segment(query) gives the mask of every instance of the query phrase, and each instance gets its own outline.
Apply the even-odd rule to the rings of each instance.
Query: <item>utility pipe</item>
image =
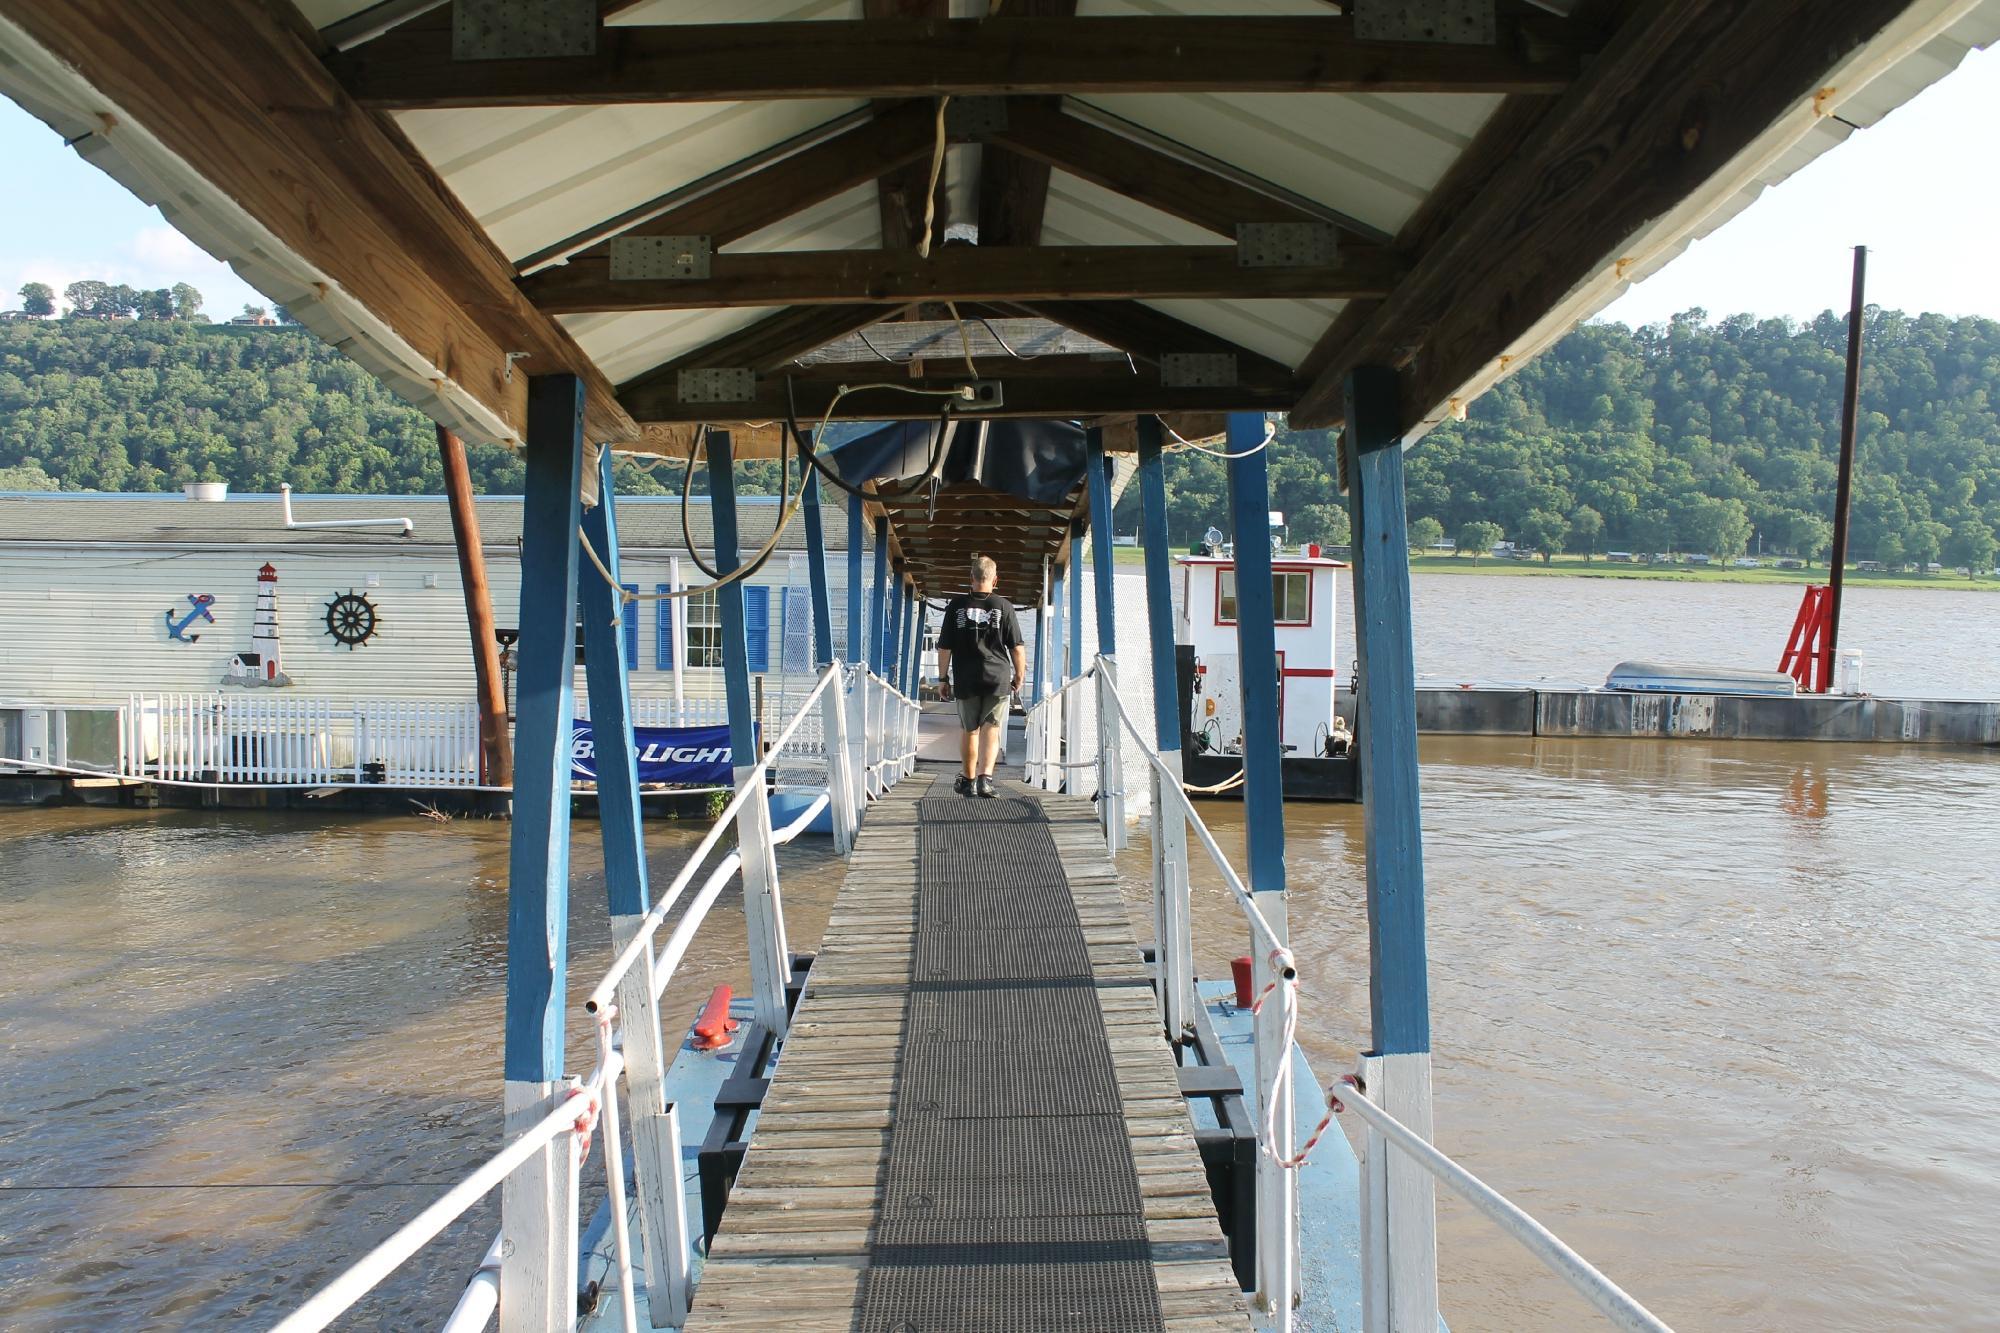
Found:
[[[281,484],[280,491],[283,525],[286,530],[322,529],[342,529],[391,526],[399,527],[404,536],[412,535],[414,526],[413,521],[409,517],[394,518],[326,520],[300,522],[294,519],[291,501],[292,488],[287,484]]]

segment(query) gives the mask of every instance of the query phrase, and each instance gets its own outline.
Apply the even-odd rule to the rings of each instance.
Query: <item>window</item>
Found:
[[[1279,625],[1306,625],[1311,623],[1311,598],[1312,576],[1310,571],[1277,571],[1272,574],[1275,623]],[[1222,569],[1218,574],[1216,624],[1234,624],[1237,618],[1235,576],[1233,569]]]
[[[720,668],[722,664],[722,638],[717,593],[712,589],[704,589],[686,598],[687,666]]]

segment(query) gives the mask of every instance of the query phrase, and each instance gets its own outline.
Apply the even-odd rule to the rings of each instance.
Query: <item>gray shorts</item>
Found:
[[[1003,693],[968,695],[959,693],[955,698],[962,729],[969,731],[988,725],[1004,725],[1011,700],[1011,694]]]

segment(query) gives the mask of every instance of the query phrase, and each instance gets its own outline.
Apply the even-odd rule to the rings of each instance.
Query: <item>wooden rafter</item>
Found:
[[[1038,99],[1018,98],[1009,100],[1006,127],[987,135],[988,148],[1003,147],[1009,160],[1031,160],[1066,172],[1233,240],[1238,222],[1308,222],[1322,220],[1322,215],[1137,140],[1062,111],[1058,105]]]
[[[1051,175],[1049,163],[1037,157],[1021,155],[989,138],[982,149],[978,201],[979,244],[989,246],[1030,246],[1039,244]],[[1075,14],[1078,0],[1014,0],[1008,12],[1017,17],[1067,18]],[[1007,111],[1054,111],[1060,100],[1052,97],[1012,98]]]
[[[924,233],[926,191],[931,189],[930,243],[938,244],[950,219],[950,197],[942,171],[934,184],[931,179],[930,161],[937,139],[937,108],[931,99],[904,104],[878,100],[875,105],[879,115],[897,111],[919,118],[923,125],[923,146],[913,158],[887,165],[878,175],[877,189],[882,249],[898,251],[914,250]],[[939,20],[948,16],[948,0],[865,0],[863,11],[867,22]]]
[[[708,278],[613,280],[606,260],[585,257],[521,280],[522,288],[539,309],[551,314],[757,306],[964,301],[1053,301],[1138,298],[1237,299],[1283,298],[1338,299],[1385,296],[1402,271],[1399,260],[1377,247],[1345,246],[1332,264],[1289,267],[1243,267],[1234,245],[1208,246],[944,247],[923,260],[913,253],[886,251],[788,251],[713,255]]]
[[[1140,301],[1101,301],[1025,302],[1025,310],[1130,353],[1135,358],[1157,364],[1160,355],[1171,353],[1227,354],[1236,357],[1239,376],[1249,382],[1274,385],[1291,381],[1292,372],[1281,363],[1141,303]]]
[[[1400,370],[1406,430],[1496,362],[1570,291],[1602,268],[1628,239],[1698,190],[1787,112],[1809,100],[1829,70],[1900,17],[1903,6],[1872,0],[1768,0],[1752,6],[1716,0],[1688,0],[1673,5],[1641,8],[1556,106],[1549,110],[1437,233],[1410,274],[1382,304],[1346,331],[1340,349],[1319,356],[1291,420],[1299,426],[1322,426],[1340,419],[1344,377],[1354,365],[1388,365]]]
[[[586,428],[594,441],[630,442],[638,429],[616,402],[610,382],[559,324],[531,305],[514,286],[514,266],[392,122],[351,99],[320,63],[315,36],[287,15],[291,7],[252,0],[208,0],[194,6],[166,0],[78,0],[54,5],[25,0],[3,0],[0,13],[107,97],[123,119],[105,132],[140,130],[208,181],[225,186],[235,207],[372,316],[464,393],[518,433],[524,428],[526,375],[567,371],[581,376],[587,391]]]
[[[1576,75],[1577,57],[1557,42],[1509,40],[1493,47],[1361,41],[1346,16],[1278,17],[1262,16],[1015,18],[1003,15],[984,19],[881,19],[602,28],[595,56],[453,62],[448,31],[412,24],[328,61],[347,87],[364,102],[393,109],[472,107],[1083,92],[1558,92]]]

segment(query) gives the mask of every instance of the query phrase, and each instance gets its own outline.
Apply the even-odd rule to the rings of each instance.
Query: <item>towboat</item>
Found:
[[[1309,544],[1293,554],[1273,554],[1272,571],[1282,788],[1285,800],[1354,801],[1359,799],[1358,763],[1348,723],[1335,709],[1340,687],[1335,625],[1338,589],[1348,566]],[[1217,552],[1177,557],[1179,613],[1176,626],[1176,660],[1185,783],[1195,796],[1242,799],[1244,745],[1236,625],[1236,569],[1233,555]]]

